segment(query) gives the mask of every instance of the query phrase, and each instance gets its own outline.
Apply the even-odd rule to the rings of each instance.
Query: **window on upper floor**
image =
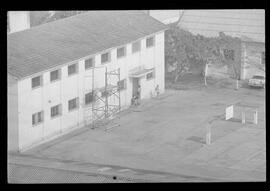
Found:
[[[44,120],[44,113],[45,112],[42,111],[32,114],[32,125],[36,125],[43,122]]]
[[[61,115],[62,111],[61,112],[62,109],[61,104],[58,104],[58,105],[51,107],[51,118],[56,117]]]
[[[91,101],[92,103],[94,99],[93,92],[88,92],[90,93],[85,94],[85,105],[87,105],[91,103]]]
[[[78,97],[73,99],[72,99],[68,101],[68,107],[69,111],[71,111],[78,108],[79,106],[79,98]]]
[[[154,46],[155,42],[154,36],[146,38],[146,47],[148,48]]]
[[[42,86],[42,76],[39,76],[32,78],[32,89],[35,88]]]
[[[78,64],[71,64],[73,65],[69,65],[68,68],[68,76],[75,74],[78,72]]]
[[[117,51],[117,58],[120,58],[126,56],[126,47],[120,47],[122,48],[118,48]]]
[[[121,81],[117,82],[118,90],[120,91],[126,89],[126,79],[122,79],[124,80],[119,80]]]
[[[132,43],[132,53],[135,53],[140,51],[141,49],[141,41],[137,41],[137,42]]]
[[[61,74],[61,70],[60,69],[50,72],[50,80],[51,82],[61,79],[60,74]]]
[[[94,57],[92,58],[86,59],[85,62],[85,70],[89,69],[94,67],[94,63],[95,63]]]
[[[110,52],[106,52],[106,53],[101,54],[101,64],[103,64],[109,62],[110,62],[111,58],[111,56]]]
[[[154,78],[154,72],[151,72],[147,74],[146,77],[147,80],[150,80]]]
[[[235,58],[235,54],[234,50],[230,49],[224,49],[223,51],[225,59],[230,60],[232,60],[232,62]]]

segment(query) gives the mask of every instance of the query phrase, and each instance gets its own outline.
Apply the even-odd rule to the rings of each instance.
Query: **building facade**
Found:
[[[127,17],[131,23],[134,19],[147,19],[149,24],[158,25],[145,34],[135,35],[135,38],[125,38],[125,43],[119,42],[113,46],[107,41],[108,45],[106,49],[95,51],[89,49],[89,54],[69,60],[64,63],[48,67],[38,66],[39,71],[22,77],[14,75],[17,71],[12,72],[15,66],[9,63],[8,80],[8,144],[9,150],[18,151],[22,151],[40,143],[47,141],[72,130],[85,126],[86,118],[93,121],[93,116],[92,112],[86,112],[97,101],[93,99],[93,86],[95,92],[101,91],[105,85],[105,71],[120,70],[120,81],[115,82],[119,85],[120,91],[121,103],[121,110],[129,107],[131,103],[131,99],[139,84],[141,87],[141,99],[145,99],[150,98],[153,94],[156,86],[159,85],[160,93],[164,92],[164,33],[165,27],[161,24],[153,20],[143,13],[132,13],[133,15],[112,12],[108,14],[119,19],[120,14]],[[81,16],[73,16],[72,19],[77,22],[81,18],[91,19],[92,13],[86,13]],[[9,56],[15,54],[14,49],[9,48]],[[59,20],[51,23],[58,27],[57,22],[64,22]],[[53,35],[54,43],[60,37]],[[117,100],[109,99],[109,103],[113,104]],[[47,24],[41,27],[49,27],[53,25]],[[32,67],[36,67],[40,63],[35,63]],[[106,19],[101,13],[100,18]],[[54,59],[46,58],[44,59],[51,61]],[[65,22],[70,22],[68,17]],[[70,41],[70,36],[65,39]],[[100,13],[94,13],[97,17]],[[87,34],[87,30],[81,32]],[[120,29],[116,26],[114,30]],[[126,22],[125,18],[121,23]],[[73,41],[71,45],[77,43]],[[11,57],[8,61],[12,62]],[[136,26],[136,20],[133,24]],[[58,52],[59,57],[62,54]]]

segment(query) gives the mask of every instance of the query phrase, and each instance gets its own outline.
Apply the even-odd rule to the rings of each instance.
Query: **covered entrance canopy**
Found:
[[[155,68],[146,69],[142,67],[137,67],[139,68],[136,68],[130,71],[129,73],[129,77],[134,78],[139,78],[143,77],[148,73],[153,71],[154,69]]]

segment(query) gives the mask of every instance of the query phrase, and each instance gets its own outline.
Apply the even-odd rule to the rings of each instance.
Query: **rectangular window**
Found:
[[[265,65],[265,52],[262,52],[261,55],[261,64]]]
[[[126,79],[124,79],[120,81],[117,83],[119,89],[117,90],[121,90],[119,91],[126,89]]]
[[[77,64],[71,64],[73,65],[69,65],[68,68],[68,76],[73,75],[71,74],[76,74],[78,70],[77,66],[78,68]]]
[[[94,93],[90,92],[86,94],[85,95],[85,105],[87,105],[91,103],[92,101],[93,103],[94,96],[93,98],[93,94]]]
[[[42,111],[35,113],[32,115],[32,125],[36,125],[43,122],[44,120],[44,112]]]
[[[33,78],[32,79],[32,88],[36,88],[37,87],[42,86],[42,76],[38,76]]]
[[[234,60],[234,50],[226,49],[223,50],[225,59],[230,60]]]
[[[108,91],[103,90],[101,93],[102,98],[103,97],[106,97],[106,94],[108,94]]]
[[[94,67],[94,58],[88,58],[90,59],[86,59],[85,62],[85,70],[89,69],[93,67]]]
[[[69,111],[73,110],[78,108],[79,104],[78,101],[79,101],[78,97],[73,99],[72,99],[68,101],[68,107]]]
[[[146,39],[146,47],[148,48],[154,46],[155,41],[154,43],[154,37],[150,37]]]
[[[120,47],[122,48],[118,48],[117,51],[117,58],[120,58],[126,56],[126,47]]]
[[[52,118],[57,116],[61,115],[61,104],[51,107],[51,116]]]
[[[50,81],[52,82],[56,80],[60,79],[60,70],[61,69],[50,72]]]
[[[101,64],[103,64],[107,62],[110,62],[110,58],[111,60],[110,56],[111,58],[110,52],[108,52],[101,55]]]
[[[150,80],[154,78],[154,72],[151,72],[147,74],[146,77],[147,80]]]
[[[134,53],[140,51],[141,47],[141,42],[139,41],[135,42],[132,44],[132,53]]]

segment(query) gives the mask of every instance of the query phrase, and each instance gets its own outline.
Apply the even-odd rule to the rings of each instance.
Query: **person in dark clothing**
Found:
[[[155,89],[156,95],[158,97],[160,92],[159,91],[159,85],[157,85]]]
[[[142,86],[138,85],[137,92],[136,100],[138,101],[136,101],[138,106],[140,104],[141,92],[141,87]]]

